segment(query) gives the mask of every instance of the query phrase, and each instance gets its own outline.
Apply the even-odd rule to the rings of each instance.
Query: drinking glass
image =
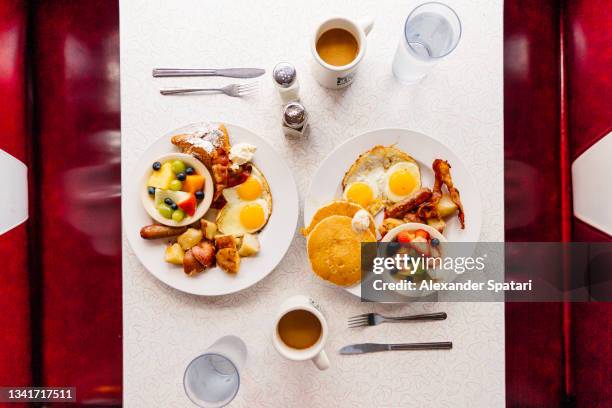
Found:
[[[186,394],[193,403],[202,408],[219,408],[227,405],[236,397],[240,384],[240,372],[244,365],[247,355],[246,345],[239,337],[229,335],[220,338],[202,354],[190,362],[185,371],[183,382]]]
[[[400,82],[410,84],[417,82],[424,77],[437,62],[452,52],[456,47],[461,37],[461,21],[453,9],[446,5],[438,2],[429,2],[416,7],[407,17],[404,27],[404,34],[400,40],[393,62],[393,73]]]

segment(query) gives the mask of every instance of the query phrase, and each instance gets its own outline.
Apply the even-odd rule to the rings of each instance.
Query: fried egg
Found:
[[[264,176],[257,168],[253,166],[251,174],[246,181],[241,184],[234,187],[224,189],[222,193],[227,203],[218,214],[216,220],[219,231],[225,234],[240,236],[246,233],[254,233],[260,231],[266,224],[271,214],[272,208],[272,198],[270,190]]]
[[[353,203],[358,204],[373,214],[379,211],[382,206],[382,199],[380,191],[378,187],[379,182],[374,174],[368,174],[349,183],[344,190],[343,197],[346,201]]]
[[[343,191],[342,197],[347,201],[357,203],[369,211],[372,215],[376,215],[384,206],[400,200],[408,196],[420,186],[420,172],[416,161],[406,153],[392,146],[377,146],[364,153],[357,159],[346,173],[342,181]]]
[[[395,203],[404,199],[411,195],[415,191],[421,187],[420,172],[418,165],[416,163],[408,162],[398,162],[390,167],[385,173],[384,186],[384,194],[388,201]]]

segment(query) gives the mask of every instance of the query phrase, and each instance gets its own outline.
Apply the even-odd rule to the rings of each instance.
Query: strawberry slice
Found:
[[[186,198],[179,202],[176,202],[177,206],[183,210],[184,212],[190,216],[193,216],[195,213],[197,204],[195,196],[195,194],[191,193]]]
[[[404,231],[400,231],[397,235],[397,241],[401,243],[407,243],[411,242],[411,238],[410,233],[406,230],[402,230]]]

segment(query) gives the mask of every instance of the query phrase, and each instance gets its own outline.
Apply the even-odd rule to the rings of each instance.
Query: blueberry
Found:
[[[148,194],[151,195],[155,195],[155,187],[149,186],[148,189]]]
[[[435,247],[439,245],[440,243],[439,239],[437,238],[433,238],[431,241],[431,245]]]
[[[168,204],[166,205],[171,206],[173,204],[173,200],[169,198],[165,198],[164,200],[165,204]]]
[[[171,205],[170,203],[170,206],[172,210],[176,210],[178,209],[178,205],[175,203],[173,201]]]
[[[176,177],[179,181],[184,181],[186,179],[186,175],[185,172],[181,172],[177,174]]]
[[[160,164],[162,163],[155,161],[157,162],[154,162],[152,166],[153,170],[160,170],[162,165]]]
[[[195,173],[195,171],[193,167],[188,167],[185,169],[185,173],[188,175],[191,175]]]
[[[202,191],[196,191],[195,194],[196,199],[199,200],[203,199],[204,197],[204,192]]]

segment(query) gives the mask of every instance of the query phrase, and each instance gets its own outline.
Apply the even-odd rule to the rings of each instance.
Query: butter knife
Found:
[[[218,69],[186,69],[164,68],[153,69],[152,73],[153,77],[182,77],[205,76],[217,76],[237,78],[253,78],[261,76],[265,73],[265,69],[255,68],[240,68]]]
[[[415,343],[393,344],[388,344],[368,343],[348,345],[340,349],[340,354],[347,355],[360,354],[385,351],[408,350],[427,350],[448,349],[452,349],[452,342],[431,342],[427,343]]]

